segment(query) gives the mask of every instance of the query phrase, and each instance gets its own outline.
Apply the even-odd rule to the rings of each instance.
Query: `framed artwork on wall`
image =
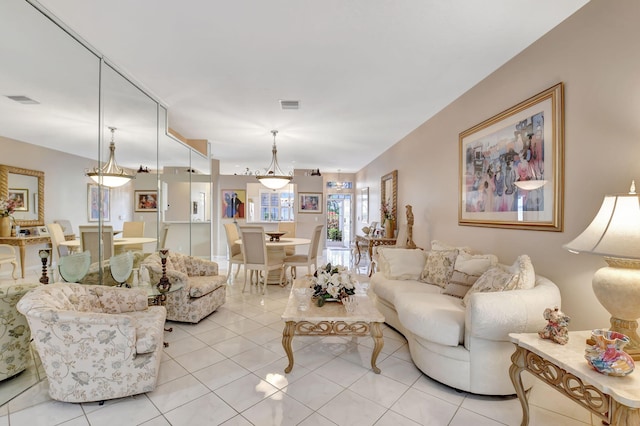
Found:
[[[323,197],[322,193],[306,193],[300,192],[298,195],[298,213],[308,213],[321,214],[323,210],[322,204],[323,202]]]
[[[223,189],[221,195],[222,214],[222,218],[230,218],[245,219],[246,190],[234,189]]]
[[[564,108],[563,103],[563,83],[554,86],[459,134],[459,225],[554,231],[562,231],[563,223]]]
[[[362,223],[368,224],[369,222],[369,187],[366,187],[361,189],[361,219]]]
[[[29,211],[29,193],[28,189],[16,189],[8,188],[8,198],[14,200],[15,206],[14,211]]]
[[[99,221],[101,216],[104,222],[110,222],[110,187],[103,187],[101,192],[99,185],[89,183],[88,186],[87,198],[88,216],[88,222],[94,222]]]
[[[135,212],[156,212],[158,208],[158,190],[135,190],[134,194]]]

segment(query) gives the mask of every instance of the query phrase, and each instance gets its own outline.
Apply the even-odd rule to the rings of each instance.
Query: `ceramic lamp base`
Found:
[[[592,283],[594,293],[599,301],[611,315],[611,330],[627,335],[631,341],[625,347],[625,352],[629,353],[635,360],[640,360],[640,337],[637,332],[638,324],[637,320],[640,316],[640,261],[605,257],[609,266],[599,269],[594,276]]]

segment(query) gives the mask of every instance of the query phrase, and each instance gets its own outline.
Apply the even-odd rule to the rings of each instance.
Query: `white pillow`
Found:
[[[517,258],[515,262],[510,266],[499,265],[506,271],[518,276],[517,282],[515,284],[514,289],[532,289],[535,285],[535,271],[529,256],[524,254]]]
[[[519,276],[506,271],[499,266],[489,268],[485,273],[481,275],[466,294],[464,297],[462,303],[466,307],[470,297],[473,293],[480,292],[496,292],[514,289],[517,283]]]
[[[380,270],[388,279],[401,280],[418,280],[425,264],[426,258],[426,253],[420,249],[408,249],[385,247],[377,247],[378,263]]]
[[[454,269],[448,283],[444,289],[443,293],[459,298],[463,298],[480,276],[490,268],[498,263],[498,259],[495,255],[489,254],[473,255],[463,252],[458,254],[455,262]]]

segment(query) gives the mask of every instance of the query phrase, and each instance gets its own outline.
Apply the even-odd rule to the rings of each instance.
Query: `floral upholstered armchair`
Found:
[[[165,306],[167,310],[167,319],[172,321],[196,323],[213,312],[226,301],[226,276],[218,275],[218,264],[215,262],[174,252],[169,252],[166,265],[166,274],[172,285],[182,285],[181,289],[167,294]],[[142,262],[141,267],[147,267],[152,285],[157,284],[162,276],[162,262],[157,252],[148,257]]]
[[[26,318],[17,310],[16,305],[21,298],[30,290],[39,286],[39,284],[15,284],[11,282],[0,284],[0,380],[4,380],[11,377],[25,370],[31,360],[30,347],[31,333]]]
[[[146,290],[71,283],[55,283],[50,285],[40,286],[26,294],[17,305],[18,310],[26,316],[34,338],[34,345],[40,356],[49,384],[49,395],[56,401],[74,402],[101,401],[151,391],[155,388],[163,349],[164,326],[166,314],[164,307],[148,306]]]

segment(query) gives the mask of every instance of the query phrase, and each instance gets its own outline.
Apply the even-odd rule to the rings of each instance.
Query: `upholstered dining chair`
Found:
[[[141,221],[132,221],[128,222],[123,222],[123,226],[122,235],[123,238],[132,237],[144,237],[145,226],[145,222]],[[143,244],[127,244],[127,250],[136,250],[143,251]]]
[[[50,223],[46,225],[49,235],[51,241],[52,251],[52,263],[58,265],[61,257],[69,255],[69,249],[65,246],[59,244],[65,241],[65,238],[63,230],[60,224],[56,223]]]
[[[284,222],[280,221],[282,222],[278,222],[278,232],[287,232],[284,236],[288,238],[292,238],[296,236],[296,222]],[[285,247],[285,256],[295,255],[296,251],[295,246]]]
[[[13,279],[17,279],[16,273],[17,267],[17,258],[15,249],[13,246],[6,244],[0,244],[0,266],[3,264],[11,264],[13,267],[12,275]]]
[[[234,242],[240,239],[237,224],[232,222],[224,225],[227,240],[228,254],[229,259],[228,264],[227,282],[231,276],[233,265],[236,264],[237,268],[235,275],[236,278],[239,273],[241,265],[244,265],[244,258],[242,252],[242,246]]]
[[[245,279],[244,281],[243,292],[245,291],[247,282],[247,276],[249,271],[263,271],[263,285],[262,294],[265,294],[267,283],[267,274],[271,271],[281,269],[283,264],[281,259],[269,259],[267,252],[264,228],[257,226],[239,226],[242,242],[242,252],[244,260]],[[256,273],[257,286],[260,287],[260,276]],[[253,273],[250,280],[253,282]]]
[[[79,226],[81,245],[81,251],[90,251],[92,263],[98,262],[100,255],[100,249],[102,259],[105,260],[109,259],[114,254],[113,233],[113,226],[102,226],[102,235],[100,235],[99,226]]]
[[[296,279],[296,267],[301,266],[307,266],[307,274],[312,274],[317,268],[319,245],[322,235],[322,230],[325,225],[316,225],[312,233],[312,236],[307,255],[302,254],[287,256],[283,259],[284,265],[281,274],[280,282],[285,283],[284,279],[285,277],[287,268],[291,268],[291,279]],[[311,268],[312,264],[314,267],[313,272]]]

